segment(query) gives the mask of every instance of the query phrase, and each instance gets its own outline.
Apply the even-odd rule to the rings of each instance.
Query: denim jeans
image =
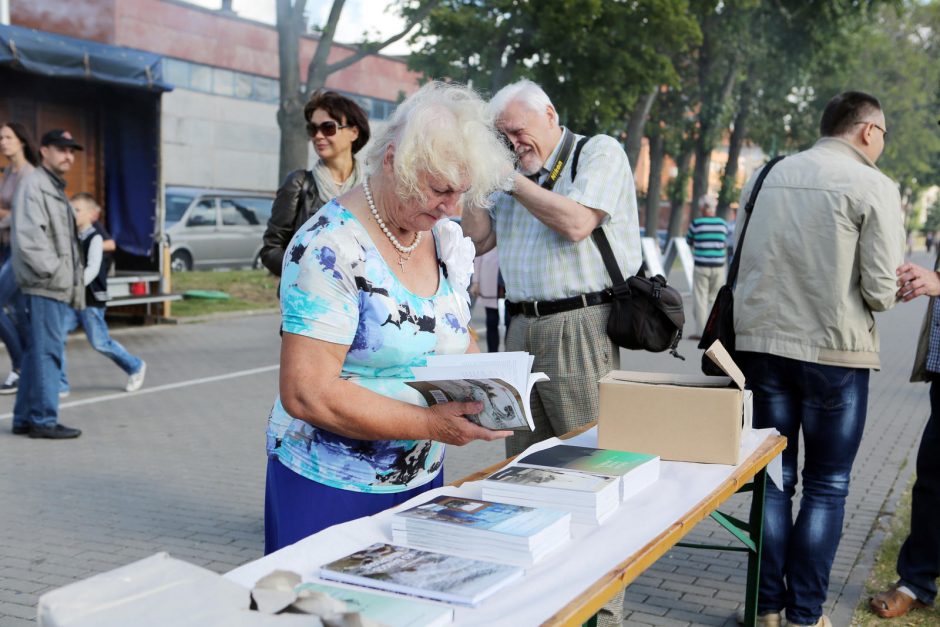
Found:
[[[141,368],[143,363],[141,359],[131,354],[118,342],[111,338],[104,315],[105,307],[87,307],[79,312],[71,308],[65,320],[65,330],[66,334],[81,324],[92,348],[109,358],[128,375],[138,372]],[[62,389],[68,389],[67,379],[63,377]]]
[[[911,530],[899,553],[897,569],[901,582],[914,592],[920,601],[932,606],[937,595],[937,580],[940,575],[940,379],[932,380],[930,391],[931,413],[919,446],[916,462],[916,478],[912,495]]]
[[[65,320],[72,310],[68,304],[37,295],[24,295],[26,315],[26,343],[20,380],[13,412],[13,426],[29,426],[54,427],[58,422],[59,390],[66,341]]]
[[[22,367],[24,336],[25,321],[21,320],[14,321],[4,308],[10,306],[18,310],[22,308],[20,301],[22,297],[15,279],[11,261],[7,260],[0,267],[0,338],[6,347],[11,360],[13,370],[20,371]]]
[[[754,425],[759,428],[774,427],[789,440],[783,455],[783,491],[768,482],[765,502],[764,541],[761,563],[758,612],[785,610],[789,623],[809,625],[819,621],[826,598],[831,568],[842,532],[845,500],[848,493],[851,470],[862,437],[867,411],[869,370],[822,365],[760,353],[740,352],[738,362],[754,394]],[[799,514],[793,521],[792,499],[797,481],[799,438],[801,429],[806,450],[802,478],[803,483]]]

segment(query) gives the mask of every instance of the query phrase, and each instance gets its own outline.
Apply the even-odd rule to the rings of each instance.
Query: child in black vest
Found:
[[[129,376],[125,388],[128,393],[142,388],[146,371],[146,363],[138,357],[132,355],[119,343],[111,338],[105,318],[105,306],[109,298],[107,290],[107,277],[112,261],[110,254],[105,251],[104,242],[111,237],[99,223],[101,208],[90,194],[80,193],[73,196],[72,201],[80,243],[85,261],[84,282],[86,289],[86,308],[76,312],[68,328],[75,329],[80,322],[93,349],[112,359]]]

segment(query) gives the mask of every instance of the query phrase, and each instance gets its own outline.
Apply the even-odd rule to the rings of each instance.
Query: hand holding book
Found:
[[[470,402],[447,402],[433,405],[427,409],[429,417],[429,430],[432,435],[432,439],[439,442],[461,446],[475,440],[481,440],[490,441],[507,437],[514,432],[501,430],[495,431],[479,426],[467,416],[479,414],[483,409],[483,403],[476,401]]]

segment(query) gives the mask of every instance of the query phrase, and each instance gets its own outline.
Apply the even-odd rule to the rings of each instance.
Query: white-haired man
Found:
[[[557,112],[544,90],[526,79],[504,87],[494,97],[489,105],[498,129],[507,136],[518,159],[517,170],[507,182],[508,193],[501,195],[490,211],[466,211],[462,219],[465,232],[472,238],[480,255],[493,248],[499,240],[500,264],[506,288],[507,310],[513,317],[506,338],[506,349],[527,351],[535,356],[533,370],[545,372],[551,380],[536,384],[531,401],[535,432],[518,432],[507,439],[507,455],[517,454],[533,443],[565,433],[598,418],[598,379],[619,365],[619,349],[606,334],[612,282],[591,232],[602,226],[624,276],[636,274],[642,262],[634,180],[626,154],[618,141],[604,134],[589,138],[578,153],[577,148],[582,137],[560,125]],[[615,601],[600,615],[603,623],[620,624],[622,604]],[[577,153],[576,174],[571,167]]]

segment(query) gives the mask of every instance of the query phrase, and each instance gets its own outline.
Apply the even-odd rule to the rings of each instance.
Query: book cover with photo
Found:
[[[534,357],[524,352],[509,352],[500,354],[480,353],[457,355],[440,355],[428,357],[427,366],[411,368],[415,380],[406,383],[419,392],[429,406],[441,403],[478,401],[484,404],[481,413],[466,416],[474,422],[490,430],[534,430],[529,403],[532,388],[537,382],[549,379],[544,373],[530,373]]]
[[[512,465],[497,472],[482,481],[482,498],[489,500],[507,502],[524,506],[545,507],[572,512],[572,522],[592,525],[601,523],[615,513],[621,502],[621,477],[586,473],[581,471]]]
[[[320,578],[467,606],[474,606],[504,586],[521,577],[524,571],[519,567],[381,543],[376,543],[367,548],[341,558],[321,567],[319,573]]]
[[[526,455],[516,462],[517,466],[528,467],[564,469],[608,476],[616,476],[621,478],[621,499],[626,499],[656,482],[660,475],[660,458],[655,455],[561,444]]]
[[[563,520],[571,517],[566,512],[450,496],[438,496],[432,500],[416,507],[396,513],[393,517],[408,522],[426,522],[459,527],[454,529],[454,533],[466,533],[491,532],[495,535],[513,536],[523,538],[529,538],[557,526],[564,527]]]
[[[448,496],[439,496],[431,501],[392,515],[392,539],[394,543],[430,550],[528,567],[568,542],[571,536],[570,531],[571,513],[555,509],[541,508]]]
[[[327,595],[332,598],[344,602],[346,606],[346,612],[355,612],[382,625],[389,627],[437,627],[450,624],[453,620],[453,609],[447,606],[432,603],[353,588],[317,583],[303,583],[295,587],[295,592],[309,591]]]

